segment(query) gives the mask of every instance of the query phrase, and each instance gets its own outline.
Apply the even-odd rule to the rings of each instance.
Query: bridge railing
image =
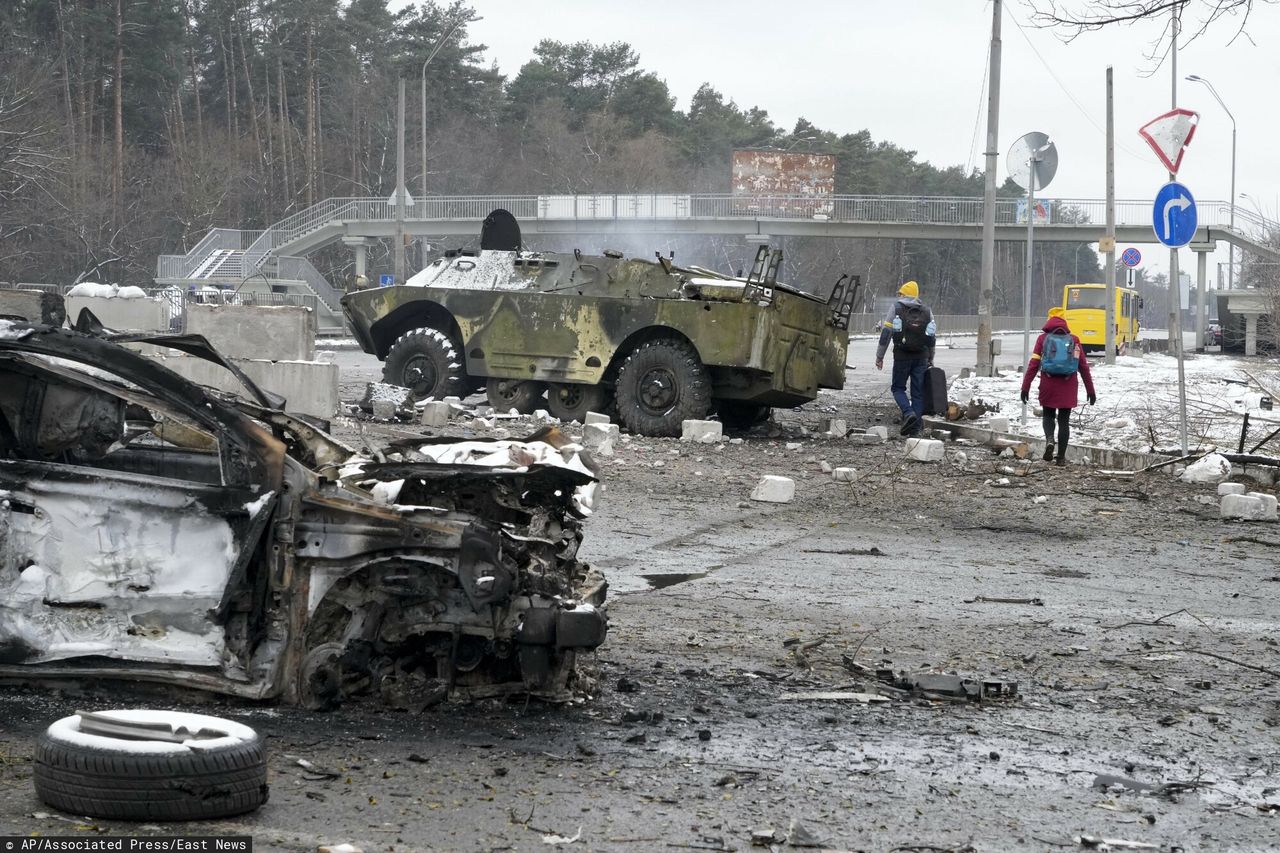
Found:
[[[981,225],[984,200],[975,197],[852,195],[811,196],[803,195],[776,196],[720,194],[597,194],[569,195],[430,196],[416,199],[406,207],[406,220],[482,220],[493,208],[505,208],[521,219],[631,219],[734,218],[823,219],[839,222],[902,223]],[[266,245],[280,246],[332,222],[341,220],[394,221],[397,206],[384,197],[340,197],[326,200],[294,214],[267,229],[250,250]],[[1051,224],[1100,224],[1105,221],[1105,201],[1097,199],[1050,198],[1037,201],[1037,217],[1047,216]],[[1151,222],[1150,200],[1117,200],[1116,207],[1118,224],[1141,225]],[[1025,202],[1017,198],[999,198],[996,202],[996,222],[1002,225],[1025,223]],[[1230,203],[1211,199],[1198,204],[1202,224],[1224,226],[1229,219]],[[1260,227],[1277,226],[1251,212],[1237,206],[1236,220]]]

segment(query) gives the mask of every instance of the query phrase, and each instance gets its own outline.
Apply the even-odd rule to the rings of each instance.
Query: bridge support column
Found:
[[[358,237],[344,237],[341,242],[354,250],[355,278],[358,287],[362,286],[361,282],[367,282],[367,249],[373,242],[372,238]]]
[[[1245,321],[1245,355],[1250,356],[1257,355],[1257,336],[1259,313],[1250,312],[1244,313]]]
[[[1208,322],[1209,307],[1207,303],[1207,253],[1213,249],[1205,249],[1193,246],[1197,262],[1197,279],[1195,323],[1195,350],[1203,351],[1205,344],[1205,334]]]

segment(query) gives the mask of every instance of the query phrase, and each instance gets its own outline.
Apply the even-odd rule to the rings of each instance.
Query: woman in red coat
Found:
[[[1070,433],[1069,420],[1072,409],[1078,405],[1078,383],[1077,374],[1083,377],[1089,405],[1093,405],[1097,400],[1088,362],[1078,338],[1071,333],[1059,307],[1049,311],[1049,317],[1036,341],[1031,359],[1024,373],[1021,389],[1021,402],[1027,403],[1031,384],[1037,372],[1041,373],[1038,398],[1043,411],[1043,426],[1046,442],[1043,460],[1054,461],[1055,423],[1057,428],[1056,443],[1057,450],[1056,465],[1065,465]],[[1076,356],[1077,364],[1075,371],[1062,375],[1040,370],[1045,351],[1046,339],[1049,335],[1069,337],[1071,341],[1052,340],[1054,350],[1068,351]],[[1061,370],[1060,363],[1055,369]]]

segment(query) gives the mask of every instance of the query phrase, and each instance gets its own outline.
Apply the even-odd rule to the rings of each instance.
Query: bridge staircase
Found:
[[[158,257],[156,283],[161,286],[177,286],[185,290],[207,287],[253,295],[254,304],[297,304],[312,308],[316,315],[318,333],[329,335],[346,333],[340,302],[342,294],[305,257],[280,255],[254,250],[268,231],[247,231],[232,229],[214,229],[184,255],[167,255]]]

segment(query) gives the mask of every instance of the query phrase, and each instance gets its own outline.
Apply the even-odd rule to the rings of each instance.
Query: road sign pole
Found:
[[[1030,357],[1031,298],[1033,268],[1033,247],[1034,229],[1036,166],[1039,156],[1033,153],[1028,185],[1026,267],[1024,285],[1024,320],[1022,361],[1024,370],[1029,369]],[[1027,424],[1027,404],[1022,402],[1021,421],[1024,428]]]
[[[1177,248],[1171,248],[1171,291],[1174,295],[1174,333],[1177,346],[1177,355],[1181,453],[1184,457],[1188,455],[1188,426],[1183,346],[1183,333],[1181,319],[1180,296],[1178,292],[1181,287],[1179,271],[1179,252]]]

